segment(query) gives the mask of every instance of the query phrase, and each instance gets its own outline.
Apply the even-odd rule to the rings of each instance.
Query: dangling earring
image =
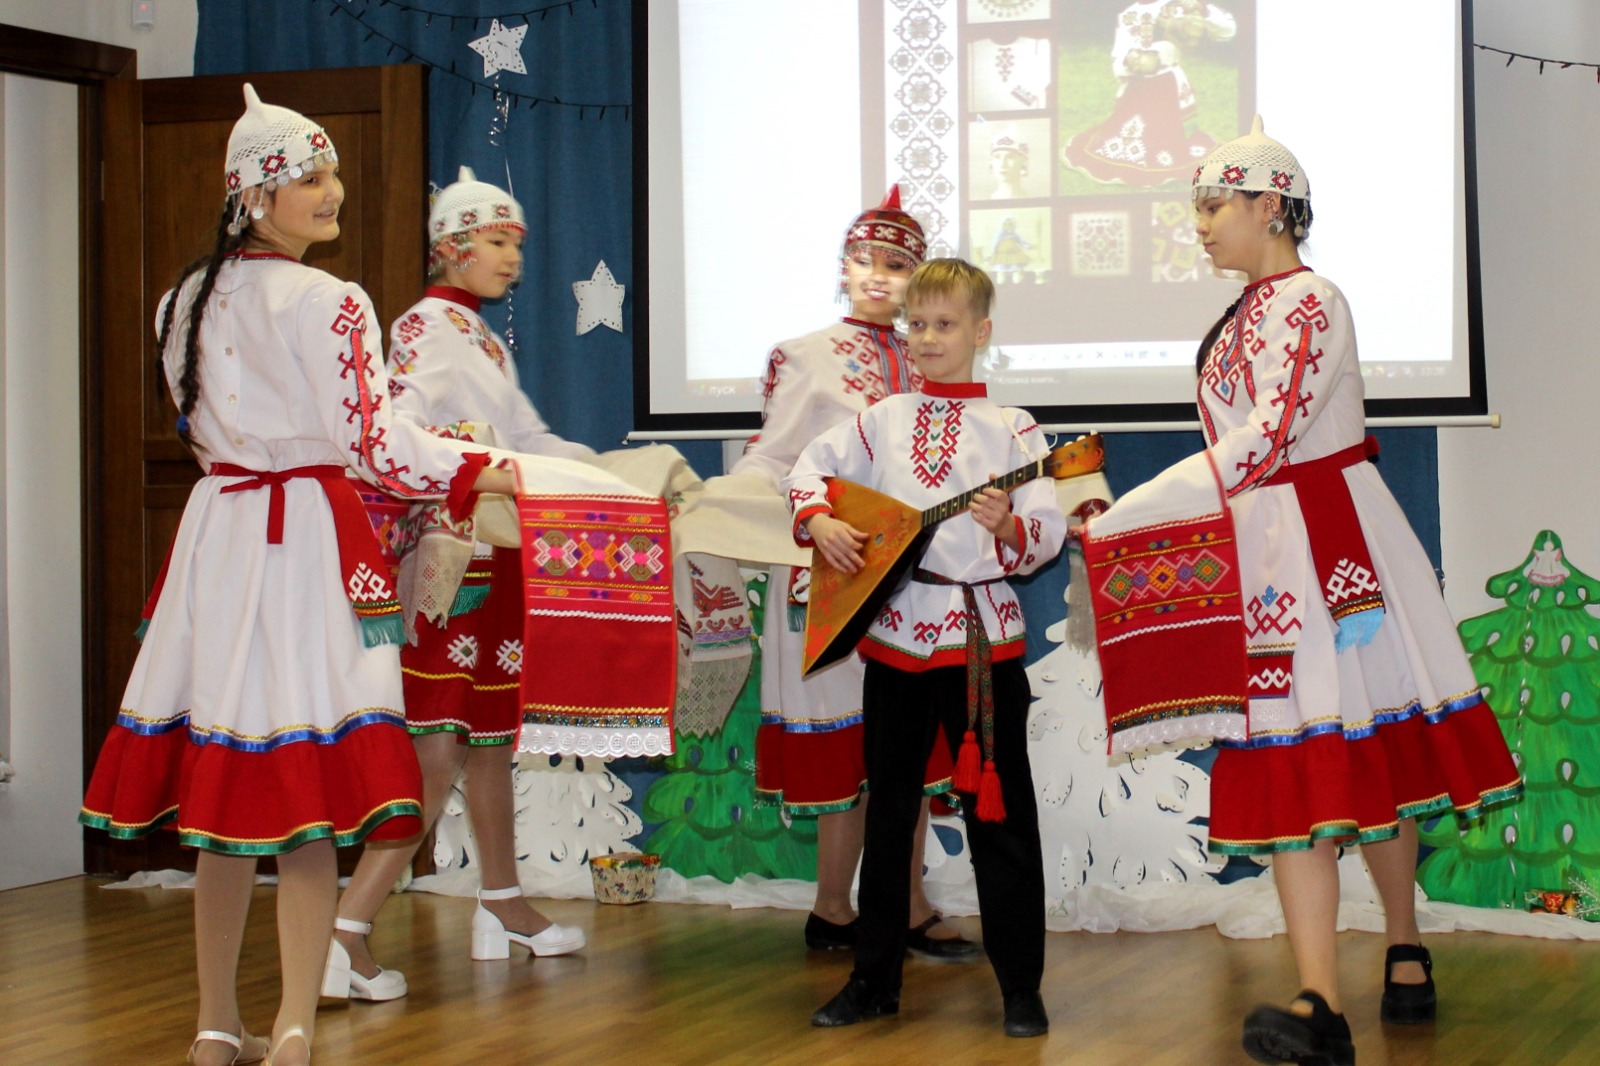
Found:
[[[1284,223],[1281,218],[1272,218],[1267,225],[1267,230],[1270,236],[1276,237],[1284,231]]]
[[[265,213],[263,208],[258,205],[251,208],[249,214],[251,219],[258,221],[264,218]]]

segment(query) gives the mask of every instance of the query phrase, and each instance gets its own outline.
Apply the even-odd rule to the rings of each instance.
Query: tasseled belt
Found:
[[[994,711],[991,644],[977,603],[975,588],[1005,580],[996,578],[975,582],[963,582],[917,567],[912,573],[912,581],[932,585],[959,586],[962,591],[965,613],[968,722],[958,754],[953,780],[956,791],[977,796],[976,813],[981,821],[1004,822],[1005,810],[995,763],[993,736]],[[978,743],[975,730],[982,723],[982,763],[980,772]]]

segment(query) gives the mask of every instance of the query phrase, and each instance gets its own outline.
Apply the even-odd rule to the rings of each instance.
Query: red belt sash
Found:
[[[1368,435],[1363,442],[1316,460],[1283,466],[1263,483],[1270,486],[1293,485],[1305,522],[1314,565],[1324,600],[1337,624],[1336,651],[1365,644],[1373,639],[1385,612],[1382,591],[1343,470],[1377,456],[1379,449],[1376,439]]]
[[[268,544],[283,543],[285,495],[283,485],[293,478],[312,478],[321,485],[334,518],[343,588],[361,624],[366,646],[403,641],[404,635],[400,603],[391,575],[355,484],[346,475],[345,466],[332,464],[308,466],[276,471],[256,471],[226,463],[212,463],[210,476],[247,478],[219,490],[224,494],[268,488],[269,500],[266,535]],[[165,581],[172,550],[170,546],[144,610],[141,631],[153,615]]]

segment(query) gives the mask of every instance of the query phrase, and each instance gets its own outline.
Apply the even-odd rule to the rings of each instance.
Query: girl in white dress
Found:
[[[348,471],[395,496],[468,505],[474,491],[515,492],[512,472],[485,468],[491,457],[483,446],[443,439],[392,415],[375,313],[363,289],[299,262],[310,245],[337,238],[343,194],[334,147],[323,129],[292,110],[263,104],[247,84],[245,111],[228,140],[227,202],[209,255],[187,268],[161,305],[157,323],[164,370],[180,412],[178,431],[207,472],[193,490],[175,538],[122,707],[92,776],[79,820],[126,840],[169,825],[198,852],[195,907],[200,1030],[188,1054],[193,1063],[309,1063],[317,997],[338,896],[334,847],[419,832],[421,776],[404,724],[397,638],[403,633],[393,586]],[[259,855],[276,859],[282,997],[269,1043],[244,1031],[235,994],[239,948]]]
[[[1088,524],[1085,542],[1097,591],[1117,585],[1127,608],[1097,617],[1109,709],[1119,682],[1108,646],[1162,640],[1161,630],[1182,631],[1182,652],[1131,664],[1136,671],[1175,692],[1200,672],[1228,662],[1222,684],[1247,696],[1243,707],[1172,700],[1112,716],[1115,750],[1178,737],[1188,718],[1220,748],[1212,770],[1210,849],[1216,854],[1269,856],[1302,989],[1288,1008],[1258,1006],[1244,1021],[1244,1048],[1256,1060],[1353,1065],[1355,1055],[1340,999],[1336,951],[1337,847],[1359,844],[1383,903],[1388,944],[1381,1016],[1394,1024],[1433,1021],[1437,999],[1413,910],[1418,818],[1451,812],[1464,819],[1521,794],[1520,777],[1463,652],[1428,558],[1374,464],[1376,443],[1365,437],[1363,387],[1351,312],[1339,288],[1302,264],[1298,248],[1312,221],[1309,185],[1297,158],[1262,131],[1259,116],[1251,133],[1217,148],[1193,176],[1198,236],[1217,268],[1245,273],[1249,283],[1200,346],[1198,400],[1207,448],[1132,491]],[[1190,543],[1174,517],[1192,499],[1215,511],[1220,492],[1235,531],[1236,549],[1219,548],[1199,567],[1168,566]],[[1184,620],[1178,598],[1210,602],[1224,583],[1236,580],[1241,630]],[[1162,621],[1144,622],[1129,577],[1172,587]],[[1094,543],[1120,535],[1141,549],[1102,568]]]
[[[552,923],[523,898],[516,870],[510,747],[514,744],[521,715],[518,683],[524,664],[522,566],[518,549],[488,548],[475,557],[467,575],[481,599],[460,596],[442,623],[418,616],[416,644],[402,648],[407,722],[423,772],[422,830],[433,824],[460,769],[467,768],[467,801],[478,851],[481,884],[472,935],[473,958],[506,958],[513,943],[541,956],[568,954],[585,946],[582,930]],[[521,275],[524,211],[513,197],[461,167],[459,180],[439,192],[430,213],[430,282],[424,297],[392,325],[389,362],[394,411],[404,419],[456,433],[472,432],[461,423],[492,427],[496,441],[517,451],[577,460],[593,454],[589,448],[552,434],[518,384],[515,363],[479,313],[481,300],[502,298]],[[368,846],[341,901],[323,984],[323,995],[378,1001],[398,998],[408,991],[402,972],[379,968],[364,943],[372,921],[422,840],[420,834],[408,840]],[[446,521],[431,507],[415,508],[417,522]],[[532,668],[560,668],[545,659]]]

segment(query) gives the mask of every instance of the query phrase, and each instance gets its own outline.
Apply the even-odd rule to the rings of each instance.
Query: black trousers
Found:
[[[899,990],[910,908],[907,875],[923,792],[924,768],[941,723],[954,758],[967,727],[966,666],[940,668],[915,674],[868,660],[863,700],[865,757],[869,786],[859,897],[858,939],[854,975],[881,992]],[[963,814],[976,880],[984,944],[1003,994],[1038,990],[1042,976],[1044,951],[1044,886],[1036,801],[1027,752],[1025,722],[1032,695],[1020,658],[994,664],[994,755],[1006,813],[1004,822],[983,822],[976,817],[976,796],[961,794]]]

